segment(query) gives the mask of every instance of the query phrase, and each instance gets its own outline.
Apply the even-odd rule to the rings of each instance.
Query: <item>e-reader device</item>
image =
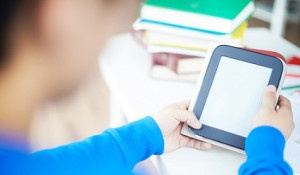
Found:
[[[245,148],[245,140],[251,129],[253,119],[260,108],[263,95],[268,85],[275,85],[277,89],[277,100],[286,74],[286,65],[284,60],[276,56],[268,55],[264,52],[259,52],[259,50],[253,50],[234,47],[225,45],[222,45],[215,48],[211,55],[201,73],[196,90],[191,102],[189,109],[194,112],[196,116],[202,124],[202,129],[195,129],[190,127],[185,124],[181,132],[182,134],[232,150],[243,153]]]

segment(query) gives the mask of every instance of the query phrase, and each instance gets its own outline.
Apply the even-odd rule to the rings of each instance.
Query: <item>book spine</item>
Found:
[[[158,65],[165,66],[169,68],[175,72],[177,72],[178,64],[179,59],[180,59],[176,54],[164,53],[153,53],[152,56],[152,61],[153,65]]]
[[[182,60],[189,59],[194,59],[199,57],[196,57],[187,55],[183,55],[171,53],[152,53],[152,59],[153,65],[158,65],[165,66],[172,70],[173,72],[178,73],[179,66],[179,62]]]
[[[131,34],[137,43],[141,44],[139,45],[141,46],[145,49],[147,49],[147,45],[143,42],[144,30],[131,30]]]

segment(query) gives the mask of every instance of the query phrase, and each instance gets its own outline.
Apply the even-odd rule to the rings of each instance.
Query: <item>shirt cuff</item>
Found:
[[[258,127],[251,131],[249,135],[246,140],[246,145],[245,150],[249,160],[253,157],[260,157],[266,155],[269,157],[273,155],[277,157],[281,157],[283,158],[285,143],[285,139],[282,133],[277,129],[273,127],[269,126],[260,126],[262,127]]]
[[[153,118],[149,116],[131,123],[122,127],[111,130],[105,131],[110,133],[113,135],[124,151],[128,158],[131,158],[131,162],[139,162],[146,159],[152,155],[161,155],[164,151],[164,142],[162,133],[159,127]]]

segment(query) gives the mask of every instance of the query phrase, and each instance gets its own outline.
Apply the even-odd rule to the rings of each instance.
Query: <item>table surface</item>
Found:
[[[187,82],[167,81],[151,79],[150,75],[151,63],[151,59],[148,53],[134,41],[130,34],[123,34],[110,40],[107,46],[103,51],[100,57],[100,64],[103,75],[111,91],[112,95],[115,99],[114,103],[118,103],[120,109],[125,118],[129,122],[139,119],[147,115],[150,115],[158,111],[167,105],[174,102],[190,99],[193,93],[195,87],[195,83]],[[209,151],[200,151],[187,148],[184,148],[174,152],[160,156],[157,167],[162,174],[236,174],[239,167],[245,159],[245,156],[237,153],[220,148],[216,147]],[[247,29],[245,43],[248,47],[272,50],[282,53],[285,57],[289,57],[295,54],[300,56],[300,49],[282,38],[271,35],[266,29],[260,28]],[[286,157],[296,172],[300,174],[300,169],[295,164],[300,162],[300,145],[295,143],[294,140],[300,138],[300,112],[298,103],[293,103],[294,114],[296,126],[292,138],[287,144],[286,153]],[[300,80],[293,79],[286,82],[297,81],[300,85]],[[288,151],[293,149],[293,152]],[[115,120],[118,120],[118,116]]]

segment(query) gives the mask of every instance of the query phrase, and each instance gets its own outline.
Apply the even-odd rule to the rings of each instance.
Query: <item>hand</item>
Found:
[[[187,102],[176,103],[171,105],[159,112],[153,116],[154,119],[157,123],[160,128],[164,138],[165,145],[164,152],[168,152],[173,151],[182,147],[188,147],[197,149],[206,150],[211,148],[211,145],[205,142],[204,142],[184,136],[180,132],[184,122],[185,122],[190,126],[196,129],[200,129],[201,128],[201,124],[200,123],[193,112],[187,110],[189,105],[189,101],[185,101]]]
[[[294,128],[293,115],[290,102],[286,97],[282,96],[279,97],[278,103],[278,107],[276,109],[276,90],[275,86],[271,85],[272,86],[268,86],[264,95],[261,108],[258,113],[254,120],[253,125],[253,127],[265,126],[265,125],[274,127],[281,131],[285,138],[287,140],[290,136]]]

